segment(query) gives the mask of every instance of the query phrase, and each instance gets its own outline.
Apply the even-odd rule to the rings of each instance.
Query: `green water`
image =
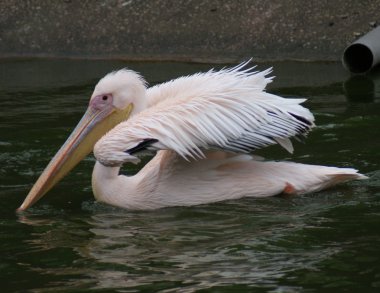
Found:
[[[366,181],[348,183],[319,193],[293,197],[275,197],[263,199],[245,199],[187,208],[172,208],[146,212],[131,212],[96,203],[92,197],[90,178],[94,159],[89,157],[43,199],[26,213],[16,215],[15,210],[21,203],[35,180],[78,121],[85,109],[94,84],[107,72],[126,66],[141,72],[152,85],[177,76],[209,69],[211,65],[168,63],[127,63],[119,61],[33,60],[0,61],[0,274],[1,292],[163,292],[380,292],[380,78],[377,74],[352,78],[336,63],[296,63],[286,62],[273,64],[276,78],[268,91],[283,95],[309,98],[306,104],[315,114],[318,126],[304,144],[295,143],[296,151],[292,157],[278,147],[271,147],[258,153],[272,159],[290,159],[298,162],[355,167],[371,178]],[[262,64],[258,68],[265,68],[270,65]]]

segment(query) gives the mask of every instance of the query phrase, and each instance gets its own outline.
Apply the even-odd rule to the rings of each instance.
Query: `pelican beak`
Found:
[[[100,110],[91,106],[91,103],[87,110],[74,130],[60,149],[49,163],[32,188],[22,204],[17,211],[24,211],[36,202],[56,184],[83,159],[91,152],[96,142],[108,131],[121,122],[127,119],[132,111],[133,106],[131,103],[126,109],[120,110],[111,105]]]

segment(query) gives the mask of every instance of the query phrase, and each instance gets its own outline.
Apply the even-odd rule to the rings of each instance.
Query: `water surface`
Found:
[[[271,147],[258,153],[270,159],[285,159],[308,163],[355,167],[368,176],[370,180],[349,183],[322,192],[294,197],[275,197],[263,199],[245,199],[187,208],[171,208],[147,212],[133,212],[107,206],[94,201],[91,190],[90,179],[94,159],[90,156],[35,206],[23,214],[16,214],[15,210],[21,203],[34,182],[83,114],[94,85],[107,72],[127,66],[142,73],[152,85],[177,76],[209,69],[213,65],[173,63],[129,63],[118,61],[44,60],[2,60],[0,65],[0,282],[2,290],[13,292],[66,292],[91,291],[104,292],[313,292],[378,292],[380,288],[380,137],[380,79],[378,75],[351,77],[336,63],[301,63],[287,62],[259,65],[260,70],[274,65],[275,82],[269,86],[269,91],[283,96],[308,98],[306,104],[315,114],[318,126],[304,144],[295,143],[296,151],[292,156],[278,147]],[[126,165],[126,171],[136,172],[139,167],[132,169]]]

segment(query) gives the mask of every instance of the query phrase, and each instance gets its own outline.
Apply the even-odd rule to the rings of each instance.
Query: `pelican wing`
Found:
[[[250,68],[245,69],[246,63],[234,68],[208,72],[180,78],[148,89],[149,108],[117,126],[99,141],[98,146],[106,144],[110,148],[109,152],[122,150],[116,148],[122,147],[124,151],[134,148],[146,140],[155,140],[149,146],[156,149],[172,149],[184,158],[203,158],[205,149],[215,148],[227,151],[247,153],[257,149],[278,143],[292,153],[293,148],[289,138],[294,137],[298,138],[306,135],[314,125],[314,118],[309,110],[300,105],[305,99],[285,99],[264,91],[266,85],[270,82],[271,78],[266,77],[271,71],[255,72]]]

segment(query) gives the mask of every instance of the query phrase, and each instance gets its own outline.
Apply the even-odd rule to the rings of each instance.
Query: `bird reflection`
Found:
[[[60,216],[55,219],[45,216],[20,216],[19,222],[33,227],[35,231],[27,242],[31,255],[36,251],[44,251],[43,257],[39,259],[38,266],[31,264],[30,268],[42,274],[62,277],[73,288],[89,287],[98,289],[111,288],[139,288],[144,285],[165,284],[170,288],[181,288],[181,292],[192,292],[197,289],[209,288],[217,284],[228,283],[263,282],[269,284],[300,265],[310,267],[338,252],[340,248],[325,248],[317,247],[308,249],[306,258],[298,253],[300,244],[297,238],[298,233],[311,225],[307,221],[308,217],[303,217],[305,210],[294,211],[294,206],[288,201],[274,198],[265,200],[255,207],[241,201],[224,204],[195,208],[190,210],[183,208],[166,209],[153,212],[128,212],[115,208],[111,208],[98,204],[90,204],[86,209],[91,209],[88,215],[80,218]],[[323,222],[323,218],[319,217],[318,226]],[[62,249],[68,250],[62,255]],[[231,212],[231,204],[235,208]],[[225,210],[229,210],[227,218]],[[50,260],[56,258],[55,263]]]

